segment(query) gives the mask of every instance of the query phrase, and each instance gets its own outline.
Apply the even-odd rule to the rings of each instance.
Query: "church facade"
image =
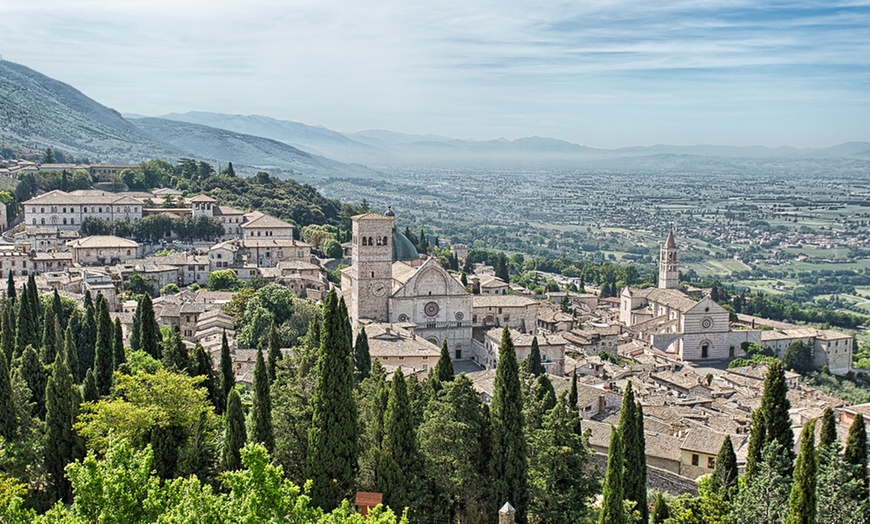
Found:
[[[695,361],[722,360],[745,356],[741,346],[744,342],[761,344],[761,331],[749,329],[732,330],[728,311],[707,296],[697,301],[691,298],[679,288],[679,262],[677,245],[671,231],[661,249],[658,287],[643,289],[624,287],[620,297],[620,321],[631,329],[637,337],[646,340],[654,347],[668,353],[681,360]]]
[[[364,320],[410,326],[416,335],[440,347],[446,340],[452,359],[468,359],[471,355],[472,321],[473,298],[470,293],[433,258],[422,260],[411,242],[396,229],[394,213],[390,209],[383,215],[371,212],[352,217],[351,266],[342,270],[342,290],[354,327]]]

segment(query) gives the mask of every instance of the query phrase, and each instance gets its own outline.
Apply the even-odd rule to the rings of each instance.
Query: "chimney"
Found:
[[[511,505],[507,501],[499,511],[498,524],[516,524],[516,511]]]

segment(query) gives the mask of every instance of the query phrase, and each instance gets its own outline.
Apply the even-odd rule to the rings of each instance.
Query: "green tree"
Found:
[[[625,499],[633,502],[631,510],[640,512],[642,519],[648,520],[648,514],[646,494],[646,464],[645,441],[642,415],[635,400],[631,381],[629,381],[625,389],[620,416],[619,426],[623,441],[623,451],[625,462],[623,484],[623,490]]]
[[[15,304],[14,299],[7,300],[3,307],[3,313],[2,332],[0,332],[0,345],[2,345],[2,352],[8,362],[11,362],[16,352],[15,337],[16,339],[16,327]]]
[[[785,379],[785,371],[782,362],[774,359],[768,366],[768,371],[765,377],[764,386],[760,408],[764,419],[765,431],[765,443],[775,440],[781,444],[789,458],[793,458],[794,439],[791,427],[791,421],[789,413],[790,404],[787,398],[787,387]]]
[[[623,445],[620,428],[611,428],[611,434],[608,452],[607,468],[602,489],[602,506],[599,520],[599,524],[626,524],[626,518],[624,504],[623,470],[625,461],[623,453]]]
[[[431,376],[430,375],[430,380],[435,380],[441,383],[449,382],[454,379],[454,369],[448,348],[446,338],[442,344],[440,356]]]
[[[234,291],[239,289],[243,284],[243,283],[232,269],[224,269],[209,272],[208,285],[209,290],[216,291]]]
[[[120,318],[116,318],[113,331],[113,364],[115,371],[126,362],[126,353],[123,338],[123,330]]]
[[[96,380],[92,368],[86,371],[82,386],[82,394],[84,402],[96,402],[100,397],[96,384]]]
[[[15,284],[13,274],[11,270],[8,272],[7,283],[6,296],[9,301],[14,302],[17,296]]]
[[[410,402],[402,369],[398,367],[393,376],[384,421],[384,436],[377,474],[379,491],[383,493],[386,504],[395,507],[419,506],[421,495],[419,488],[420,484],[418,474],[421,465],[416,443],[415,429],[412,420]]]
[[[828,405],[823,412],[819,442],[819,447],[820,453],[823,448],[829,448],[835,444],[839,445],[836,427],[836,422],[833,410]]]
[[[815,443],[815,420],[810,420],[805,425],[801,434],[800,451],[797,458],[794,470],[794,482],[792,486],[789,501],[789,508],[787,524],[815,524],[817,511],[816,504],[816,479],[817,469]]]
[[[269,450],[274,448],[274,441],[272,421],[270,390],[270,382],[263,355],[262,349],[258,349],[255,365],[253,384],[254,393],[252,407],[252,418],[251,441],[263,444]]]
[[[222,338],[220,358],[220,393],[219,398],[226,399],[230,391],[235,386],[235,379],[227,336],[225,330],[222,334]],[[217,410],[217,414],[223,414],[225,405],[222,403]]]
[[[529,372],[533,375],[538,376],[544,373],[538,341],[536,336],[533,337],[529,356],[527,358],[527,367]]]
[[[139,348],[158,360],[162,357],[160,345],[160,329],[158,325],[154,313],[153,304],[150,295],[146,294],[141,297],[138,307],[142,311],[138,315],[140,319],[140,337]]]
[[[65,466],[76,458],[83,447],[73,429],[73,424],[78,413],[81,398],[78,388],[74,385],[72,376],[62,356],[58,354],[55,359],[52,370],[46,386],[46,420],[45,424],[46,438],[46,449],[51,451],[45,454],[45,467],[48,475],[49,493],[52,500],[62,500],[70,503],[72,496],[71,486],[64,473]]]
[[[575,411],[566,409],[564,395],[561,402],[548,411],[544,418],[542,427],[534,432],[530,439],[529,482],[531,495],[529,511],[531,523],[580,522],[588,513],[587,508],[598,491],[598,482],[586,471],[588,462],[592,454],[588,444],[588,432],[585,436],[580,429],[580,419]]]
[[[140,300],[133,315],[131,331],[130,330],[129,338],[130,346],[132,351],[137,351],[141,349],[141,317],[142,309]]]
[[[53,308],[46,308],[43,321],[43,330],[41,359],[46,363],[54,362],[56,354],[62,349],[62,344],[58,345],[58,334],[56,330],[57,324]]]
[[[750,434],[747,452],[746,465],[745,471],[747,479],[751,478],[758,469],[762,459],[762,451],[766,442],[764,417],[761,409],[755,409],[751,415]]]
[[[18,370],[30,390],[31,394],[29,401],[34,405],[35,409],[34,415],[43,420],[45,416],[45,389],[48,376],[47,370],[36,352],[32,346],[28,345],[19,359]]]
[[[190,365],[190,359],[189,352],[180,332],[175,328],[164,341],[162,363],[165,370],[181,373],[186,373]]]
[[[95,351],[94,372],[97,388],[101,396],[109,394],[112,384],[112,377],[114,370],[113,345],[114,327],[110,318],[107,304],[105,298],[100,294],[97,299],[96,304],[96,336]]]
[[[508,284],[510,282],[509,273],[507,263],[507,259],[504,253],[499,253],[496,267],[495,272],[495,276]]]
[[[71,325],[67,327],[64,338],[64,347],[63,354],[65,362],[72,375],[75,384],[78,374],[78,352],[75,346],[75,335],[73,331],[73,327]]]
[[[651,516],[652,524],[664,524],[670,517],[669,508],[663,492],[659,490],[656,495],[653,511]]]
[[[372,364],[369,349],[368,339],[364,326],[362,326],[356,338],[354,349],[354,359],[356,371],[360,381],[361,380],[367,379],[371,371]]]
[[[7,362],[7,358],[3,355],[0,355],[0,437],[6,440],[11,440],[15,435],[17,431],[17,423],[15,415],[16,408],[14,403],[10,369]]]
[[[281,342],[276,328],[274,322],[270,325],[270,329],[268,339],[268,375],[270,383],[273,382],[276,376],[276,368],[278,361],[282,359],[281,346]]]
[[[493,493],[496,504],[509,500],[517,511],[517,519],[520,524],[527,523],[528,498],[527,475],[528,461],[524,427],[523,404],[519,376],[519,370],[513,341],[507,326],[503,330],[500,345],[491,409],[492,437],[492,473]]]
[[[351,493],[357,468],[358,448],[357,407],[354,397],[354,384],[352,352],[346,326],[349,322],[346,316],[340,315],[338,296],[333,288],[327,296],[324,306],[320,351],[317,363],[317,379],[312,401],[312,421],[310,429],[306,470],[308,478],[312,480],[311,497],[316,505],[328,510],[336,507],[342,499]]]
[[[730,502],[736,495],[738,488],[738,470],[737,459],[730,436],[726,436],[717,455],[711,481],[712,487],[717,493],[721,494],[725,501]]]
[[[573,412],[577,413],[579,408],[578,403],[578,387],[576,369],[575,369],[572,374],[571,386],[568,397],[568,409]]]
[[[233,471],[241,468],[241,454],[240,452],[246,441],[245,420],[240,397],[236,390],[232,388],[226,401],[227,409],[225,419],[225,431],[223,457],[222,467],[224,471]]]
[[[210,402],[217,409],[222,403],[217,401],[217,397],[220,393],[213,367],[212,358],[198,341],[194,348],[193,356],[190,361],[189,371],[189,375],[193,377],[203,377],[203,381],[201,385],[207,391]]]
[[[371,375],[360,382],[357,392],[359,411],[359,417],[362,427],[360,434],[359,479],[357,489],[375,491],[379,488],[377,472],[383,445],[384,421],[390,391],[390,387],[386,381],[386,371],[378,360],[373,361]]]
[[[805,373],[811,371],[813,367],[812,348],[799,339],[798,341],[790,343],[783,355],[783,361],[786,367],[800,373]]]
[[[79,351],[78,358],[78,363],[79,381],[83,381],[85,377],[86,372],[94,367],[96,340],[96,311],[89,291],[86,291],[84,301],[84,313],[80,331],[78,334],[77,346]]]
[[[868,492],[868,482],[867,469],[868,463],[866,426],[862,414],[858,413],[855,418],[849,429],[843,458],[846,463],[852,465],[855,477],[859,480],[863,488],[862,494],[866,499]]]
[[[868,499],[862,495],[863,489],[861,482],[853,474],[853,467],[840,460],[839,452],[840,448],[838,442],[834,442],[831,446],[819,447],[817,482],[817,523],[822,524],[867,524]]]
[[[774,439],[767,443],[764,447],[755,473],[747,479],[735,501],[731,514],[734,521],[741,523],[780,524],[785,521],[788,514],[788,503],[791,489],[792,479],[790,473],[792,462],[788,452],[784,450],[780,442]]]

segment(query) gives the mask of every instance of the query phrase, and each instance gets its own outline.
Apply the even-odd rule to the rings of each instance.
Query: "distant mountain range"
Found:
[[[247,116],[205,112],[173,113],[154,118],[128,114],[126,118],[116,111],[101,105],[70,86],[15,63],[0,60],[0,144],[37,149],[56,147],[93,160],[133,162],[154,158],[172,159],[186,156],[218,163],[232,162],[255,169],[274,169],[321,177],[381,177],[380,173],[364,166],[415,165],[453,167],[538,167],[567,166],[574,167],[644,168],[728,164],[729,160],[824,159],[870,160],[870,142],[850,142],[827,148],[807,148],[749,146],[745,147],[706,145],[684,146],[660,145],[611,149],[596,149],[562,140],[535,136],[510,140],[503,138],[482,141],[464,140],[435,135],[413,135],[384,130],[343,133],[322,127],[256,115]]]

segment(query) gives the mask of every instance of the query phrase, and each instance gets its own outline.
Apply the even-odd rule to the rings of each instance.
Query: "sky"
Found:
[[[122,112],[153,116],[174,112],[200,111],[264,115],[349,132],[375,128],[479,140],[503,137],[548,136],[596,147],[666,144],[703,144],[817,147],[870,138],[870,0],[752,1],[730,0],[581,0],[563,1],[467,0],[243,0],[0,0],[0,56],[69,84],[103,104]]]

